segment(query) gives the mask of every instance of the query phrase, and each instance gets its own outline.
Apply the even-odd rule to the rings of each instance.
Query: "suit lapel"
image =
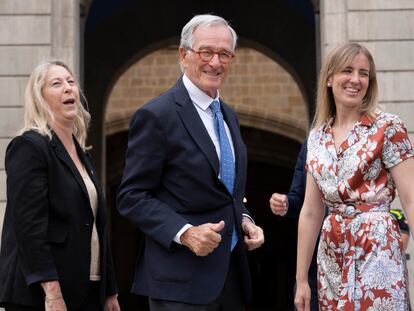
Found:
[[[218,177],[219,169],[219,161],[217,155],[216,150],[212,141],[207,131],[188,94],[188,93],[183,84],[182,79],[180,79],[175,87],[175,95],[177,106],[177,111],[188,132],[193,139],[199,147],[206,157],[209,163]]]
[[[101,191],[101,187],[99,186],[99,182],[93,168],[92,163],[89,158],[81,148],[77,141],[75,140],[76,147],[78,152],[78,154],[88,173],[88,174],[94,185],[97,193],[98,203],[98,208],[96,217],[98,228],[100,228],[105,221],[105,219],[102,214],[103,210],[103,194]],[[88,198],[89,200],[89,196],[88,194]]]
[[[86,187],[83,181],[83,179],[67,151],[66,150],[63,144],[55,133],[52,136],[51,144],[57,156],[70,170],[75,179],[78,183],[84,193],[87,197],[89,200],[89,198]]]

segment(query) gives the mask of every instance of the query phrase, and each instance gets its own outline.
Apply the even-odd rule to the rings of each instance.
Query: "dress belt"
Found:
[[[330,214],[339,215],[345,218],[353,219],[358,215],[362,213],[373,212],[389,212],[390,208],[389,203],[372,204],[368,203],[361,203],[355,202],[357,203],[351,203],[337,204],[333,205],[328,208]]]

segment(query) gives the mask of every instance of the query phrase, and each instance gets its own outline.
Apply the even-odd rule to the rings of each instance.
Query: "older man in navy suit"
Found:
[[[251,287],[246,252],[260,246],[264,241],[263,231],[254,222],[242,202],[245,189],[247,162],[246,149],[241,136],[236,113],[220,99],[218,90],[223,83],[234,55],[237,37],[235,32],[223,18],[211,15],[197,15],[183,27],[179,50],[180,62],[184,74],[173,87],[138,110],[133,117],[130,128],[126,164],[117,202],[120,213],[134,223],[145,235],[145,246],[138,258],[132,292],[138,294],[148,296],[151,310],[243,310],[251,295]]]

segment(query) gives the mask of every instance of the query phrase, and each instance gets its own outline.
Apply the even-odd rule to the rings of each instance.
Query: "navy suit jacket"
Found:
[[[305,167],[306,163],[307,151],[307,140],[305,140],[297,157],[294,174],[288,194],[287,193],[289,207],[285,217],[290,218],[298,218],[303,204],[306,186],[306,179],[307,173]]]
[[[109,240],[103,195],[90,158],[75,141],[78,154],[96,188],[98,197],[98,209],[96,220],[93,215],[86,186],[74,163],[59,138],[53,133],[52,140],[33,131],[28,131],[12,140],[7,149],[5,165],[7,174],[7,204],[3,228],[0,258],[0,306],[10,303],[35,306],[44,306],[44,293],[39,283],[51,280],[58,280],[69,311],[78,307],[86,297],[89,285],[91,242],[93,224],[95,220],[99,237],[101,277],[100,288],[100,300],[103,307],[106,297],[117,293],[116,283],[109,246]]]
[[[219,167],[219,160],[213,143],[183,84],[180,78],[174,87],[138,110],[133,117],[130,126],[126,164],[122,181],[118,191],[117,206],[120,213],[145,233],[145,245],[143,250],[138,256],[132,292],[160,299],[176,301],[193,304],[207,304],[215,300],[223,288],[230,260],[230,248],[232,231],[234,224],[238,234],[239,245],[234,251],[237,258],[242,291],[246,302],[250,299],[251,289],[247,260],[241,227],[242,213],[248,213],[242,202],[245,190],[247,163],[246,147],[242,139],[236,114],[229,106],[221,102],[222,112],[231,132],[235,150],[236,177],[233,195],[229,193],[223,183],[218,179]],[[195,226],[206,223],[215,223],[225,220],[225,229],[221,232],[222,240],[218,247],[208,256],[198,257],[186,247],[173,241],[176,234],[185,224],[189,223]]]

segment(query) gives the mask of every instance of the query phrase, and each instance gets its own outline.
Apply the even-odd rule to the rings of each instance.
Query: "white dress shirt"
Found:
[[[212,98],[202,91],[184,74],[183,77],[183,83],[188,92],[191,99],[206,129],[215,147],[219,162],[221,158],[219,138],[216,132],[214,124],[214,120],[212,111],[209,106],[215,100],[219,101],[219,92],[217,91],[217,98]],[[228,126],[224,120],[225,129],[230,143],[233,159],[235,159],[234,147],[232,138],[231,133]],[[174,238],[174,242],[181,244],[180,237],[188,228],[193,226],[190,224],[186,224],[176,235]],[[251,219],[248,215],[242,214],[246,216]]]

